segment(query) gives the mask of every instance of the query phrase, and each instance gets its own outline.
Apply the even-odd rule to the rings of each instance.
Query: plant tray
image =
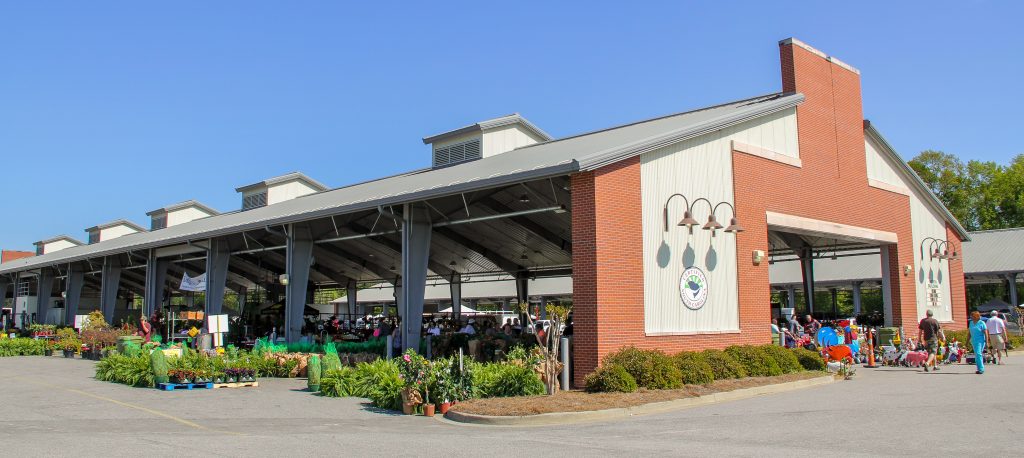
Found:
[[[214,388],[230,388],[253,387],[258,387],[258,380],[253,382],[246,382],[224,383],[214,384]]]
[[[157,388],[164,391],[172,391],[180,389],[186,390],[199,389],[210,389],[214,388],[214,383],[191,383],[187,384],[167,383],[160,383]]]

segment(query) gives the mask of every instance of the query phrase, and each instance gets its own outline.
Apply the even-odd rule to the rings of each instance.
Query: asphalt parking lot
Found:
[[[927,374],[907,368],[860,369],[854,379],[803,390],[608,423],[522,428],[472,426],[378,411],[357,399],[326,399],[303,392],[304,380],[263,379],[259,388],[201,390],[165,392],[92,380],[93,362],[39,357],[0,358],[0,439],[4,456],[280,456],[285,455],[500,456],[689,455],[791,456],[795,454],[868,455],[878,456],[956,454],[1007,456],[1021,454],[1018,438],[1024,433],[1024,395],[1020,395],[1020,381],[1024,379],[1024,354],[1018,354],[979,377],[971,366],[946,366],[940,372]]]

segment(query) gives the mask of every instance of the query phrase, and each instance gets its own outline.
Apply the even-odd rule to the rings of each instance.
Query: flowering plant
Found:
[[[403,355],[399,362],[400,375],[406,387],[417,389],[426,382],[427,374],[429,367],[429,362],[419,355],[412,349],[408,349]]]

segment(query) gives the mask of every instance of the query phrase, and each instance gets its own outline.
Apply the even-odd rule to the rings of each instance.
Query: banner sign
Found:
[[[179,288],[180,291],[187,291],[198,292],[206,290],[206,273],[202,274],[196,277],[191,277],[185,272],[181,281]]]

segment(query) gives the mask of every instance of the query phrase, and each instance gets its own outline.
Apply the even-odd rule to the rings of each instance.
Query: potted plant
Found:
[[[238,382],[239,375],[241,370],[237,368],[226,368],[225,371],[225,379],[226,383],[234,383]]]
[[[47,341],[44,345],[44,356],[53,356],[54,349],[56,348],[56,342],[54,341]]]
[[[404,384],[401,394],[403,405],[403,412],[407,414],[411,414],[418,409],[418,406],[424,402],[419,389],[425,388],[425,381],[427,377],[428,366],[426,360],[412,349],[408,349],[399,361],[400,376]]]
[[[59,331],[57,335],[58,338],[56,346],[62,350],[65,358],[73,358],[75,354],[80,350],[82,344],[78,337],[78,335],[73,328],[64,328]]]

